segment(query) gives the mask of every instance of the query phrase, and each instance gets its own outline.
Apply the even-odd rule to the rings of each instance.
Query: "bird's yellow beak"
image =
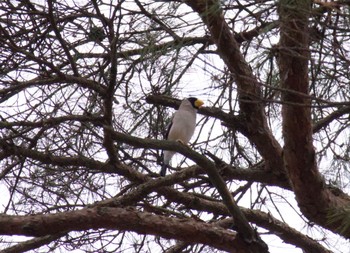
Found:
[[[202,100],[198,99],[194,102],[196,108],[200,108],[204,103]]]

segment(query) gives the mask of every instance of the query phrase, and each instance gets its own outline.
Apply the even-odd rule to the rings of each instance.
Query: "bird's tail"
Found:
[[[167,164],[163,163],[162,166],[160,173],[160,176],[164,177],[166,174]]]
[[[160,176],[165,176],[167,167],[168,167],[171,159],[175,153],[176,152],[170,151],[165,150],[163,153],[163,162],[162,167],[160,172]]]

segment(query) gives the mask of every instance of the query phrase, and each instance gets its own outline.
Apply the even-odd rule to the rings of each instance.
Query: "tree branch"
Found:
[[[284,149],[284,162],[299,206],[303,214],[309,219],[324,227],[341,234],[346,238],[350,238],[350,231],[341,233],[338,229],[339,224],[331,224],[327,218],[330,210],[341,207],[350,203],[349,199],[345,199],[335,195],[326,187],[322,176],[318,170],[312,136],[313,132],[310,106],[294,106],[288,103],[296,103],[310,105],[311,102],[309,98],[290,93],[283,93],[282,98],[286,103],[282,105],[283,135],[285,144]],[[296,1],[282,0],[279,5],[280,26],[281,28],[279,65],[282,85],[282,88],[303,93],[307,95],[309,90],[308,69],[308,62],[310,57],[309,48],[309,38],[308,25],[311,9],[312,1]]]
[[[331,122],[337,119],[346,114],[350,114],[350,107],[348,106],[344,106],[346,107],[342,107],[335,111],[331,113],[317,122],[313,125],[313,133],[317,133],[318,132],[323,128],[327,127]]]
[[[97,207],[93,208],[86,208],[81,210],[54,214],[47,214],[23,216],[0,215],[0,234],[5,235],[15,235],[42,236],[51,235],[66,231],[81,231],[91,229],[117,229],[123,231],[133,231],[142,234],[150,234],[183,241],[191,243],[200,243],[231,252],[244,253],[249,253],[242,241],[238,238],[236,233],[213,225],[202,222],[197,222],[190,219],[182,219],[165,217],[145,212],[141,212],[131,208],[122,208]]]
[[[223,60],[230,71],[235,76],[240,105],[240,115],[244,120],[247,130],[246,136],[254,143],[258,151],[265,160],[266,164],[269,164],[273,168],[280,171],[284,171],[282,156],[282,149],[278,142],[274,137],[268,126],[264,110],[264,106],[261,100],[261,86],[252,72],[250,67],[245,60],[240,50],[237,42],[224,18],[219,1],[215,0],[206,1],[202,0],[189,0],[184,2],[198,13],[209,30],[212,38],[216,44],[219,55]]]
[[[25,241],[25,242],[18,243],[17,245],[12,246],[5,249],[1,250],[1,253],[22,253],[39,248],[40,247],[49,244],[49,243],[58,239],[66,234],[67,233],[58,233],[60,234],[48,235],[44,236]]]
[[[317,242],[306,236],[282,222],[278,220],[271,215],[257,210],[253,210],[241,207],[242,211],[249,221],[272,232],[286,242],[301,248],[302,249],[307,252],[319,253],[328,253],[330,252]],[[157,189],[158,192],[165,196],[166,198],[175,203],[181,203],[187,207],[195,210],[208,212],[208,211],[216,215],[228,216],[229,212],[224,204],[217,201],[212,201],[200,198],[189,193],[179,192],[167,187]]]

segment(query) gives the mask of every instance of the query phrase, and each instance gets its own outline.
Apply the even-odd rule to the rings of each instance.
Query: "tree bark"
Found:
[[[52,235],[67,231],[81,231],[91,229],[98,229],[102,228],[109,229],[117,229],[123,231],[133,231],[142,234],[149,234],[161,236],[166,238],[179,240],[191,243],[201,243],[219,249],[231,252],[244,253],[249,252],[245,246],[244,242],[237,236],[235,232],[210,224],[195,221],[188,219],[171,218],[138,211],[133,208],[120,208],[97,207],[93,208],[86,208],[81,210],[62,213],[25,216],[18,216],[4,215],[0,216],[0,234],[5,235],[18,235],[37,236]]]
[[[279,3],[280,26],[279,63],[281,84],[285,91],[282,96],[283,103],[282,108],[283,128],[284,146],[283,153],[285,168],[286,168],[299,206],[303,214],[312,221],[336,232],[339,224],[331,224],[328,220],[329,211],[334,208],[337,208],[349,203],[349,201],[334,195],[325,187],[325,183],[321,175],[318,170],[313,143],[313,129],[311,115],[311,101],[308,95],[309,94],[308,63],[310,58],[309,45],[309,33],[308,22],[310,17],[312,1],[298,0],[284,0]],[[349,234],[342,234],[349,238]]]

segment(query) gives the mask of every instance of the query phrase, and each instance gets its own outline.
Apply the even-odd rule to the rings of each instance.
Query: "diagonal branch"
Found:
[[[323,128],[327,127],[333,121],[347,114],[350,114],[350,107],[348,106],[344,106],[334,111],[328,115],[317,122],[313,125],[313,133],[317,133],[319,131]]]
[[[230,28],[224,18],[219,1],[215,0],[189,0],[184,2],[198,13],[209,30],[213,41],[215,42],[219,54],[236,80],[238,94],[240,106],[240,117],[243,119],[247,129],[246,135],[254,144],[261,155],[265,160],[266,164],[278,171],[283,171],[283,161],[281,157],[282,149],[280,145],[273,135],[269,128],[264,110],[264,105],[261,100],[261,86],[240,51],[239,44],[236,40]]]

